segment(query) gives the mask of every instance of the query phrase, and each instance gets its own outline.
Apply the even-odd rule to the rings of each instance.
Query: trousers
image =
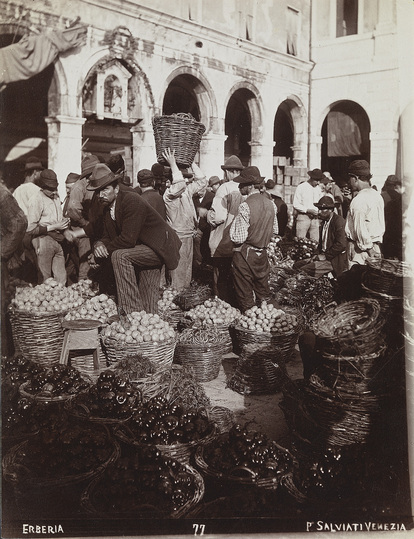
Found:
[[[44,236],[40,236],[33,239],[32,242],[35,252],[39,271],[41,275],[43,282],[52,276],[58,283],[66,284],[67,276],[65,266],[65,258],[61,244],[48,235]]]
[[[170,271],[171,280],[171,284],[174,289],[179,292],[190,285],[192,277],[193,248],[193,236],[185,237],[178,236],[182,243],[179,251],[180,257],[177,268]]]
[[[319,219],[315,218],[311,219],[308,215],[304,214],[298,214],[296,218],[296,236],[299,238],[306,238],[308,234],[310,239],[319,242]]]
[[[160,282],[160,272],[163,262],[157,254],[150,248],[144,245],[138,245],[132,248],[115,250],[111,256],[111,260],[114,272],[117,291],[118,303],[119,307],[127,314],[138,311],[144,310],[149,313],[157,313],[158,309],[159,290]]]
[[[232,265],[232,269],[235,291],[239,306],[243,313],[257,303],[270,298],[270,289],[268,280],[270,271],[270,267],[266,249],[258,251],[250,246],[243,244],[240,250],[233,253]]]

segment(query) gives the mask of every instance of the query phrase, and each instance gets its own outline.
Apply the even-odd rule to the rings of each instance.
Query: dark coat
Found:
[[[166,218],[166,213],[165,204],[163,198],[157,190],[151,189],[141,193],[141,197],[149,204],[162,216],[165,221]]]
[[[117,197],[115,207],[115,221],[111,218],[109,207],[105,208],[103,216],[103,236],[101,240],[107,248],[110,254],[115,250],[131,248],[139,244],[147,245],[162,259],[169,270],[175,269],[178,265],[181,242],[176,233],[165,221],[158,212],[151,207],[138,193],[131,191],[120,191]]]
[[[272,196],[273,201],[277,208],[277,217],[279,233],[280,237],[285,235],[286,227],[288,223],[289,218],[287,205],[281,197],[276,196]]]
[[[333,213],[328,229],[327,240],[327,247],[325,253],[327,260],[331,262],[336,278],[343,273],[347,268],[346,251],[347,245],[347,241],[345,233],[345,221],[343,217],[337,214]],[[323,227],[321,224],[320,231],[320,248],[322,245],[322,233]]]

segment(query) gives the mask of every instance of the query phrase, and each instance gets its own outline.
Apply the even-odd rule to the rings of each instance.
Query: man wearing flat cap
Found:
[[[36,254],[38,267],[42,278],[42,282],[51,277],[61,284],[66,284],[67,277],[66,273],[64,252],[61,246],[71,219],[63,217],[61,202],[57,193],[58,183],[57,176],[53,170],[47,169],[41,171],[38,181],[40,190],[32,200],[29,207],[27,233],[30,238]]]
[[[270,268],[267,253],[267,247],[273,235],[278,234],[278,224],[275,206],[272,201],[259,192],[264,179],[260,174],[259,168],[251,166],[243,169],[234,181],[238,183],[240,193],[245,199],[240,205],[236,216],[230,227],[230,238],[233,243],[233,249],[232,270],[235,290],[239,308],[244,312],[255,305],[270,298],[269,278]]]
[[[319,201],[320,193],[317,187],[320,181],[326,178],[320,169],[314,169],[308,172],[309,179],[297,186],[294,194],[293,205],[295,214],[296,232],[297,238],[305,238],[308,236],[311,240],[318,241],[319,237],[319,222],[317,209],[315,208],[314,203]]]
[[[319,209],[319,216],[322,224],[320,232],[319,244],[318,248],[319,252],[312,261],[306,260],[296,261],[294,267],[303,271],[317,278],[323,275],[331,273],[335,277],[339,277],[347,269],[346,254],[347,242],[345,234],[345,221],[342,216],[335,213],[335,203],[331,196],[324,195],[318,202],[313,205]]]
[[[142,310],[153,313],[157,313],[159,296],[160,270],[164,263],[169,270],[177,268],[179,257],[179,250],[181,243],[176,233],[152,207],[137,192],[121,189],[114,173],[105,164],[99,164],[94,169],[87,190],[96,193],[103,206],[103,234],[93,247],[93,253],[96,261],[103,264],[111,262],[115,279],[119,306],[126,314]]]
[[[211,262],[214,268],[213,281],[213,292],[221,299],[236,307],[237,302],[234,290],[231,270],[232,252],[233,246],[229,234],[230,227],[238,211],[239,206],[243,199],[238,187],[238,183],[233,180],[240,174],[244,167],[240,160],[237,156],[231,155],[221,167],[224,172],[224,182],[219,186],[212,203],[211,208],[207,214],[207,221],[211,226],[209,242],[211,257]]]
[[[364,265],[369,257],[379,258],[382,256],[381,251],[381,245],[385,229],[384,206],[384,201],[382,197],[371,185],[372,174],[371,174],[368,162],[364,160],[355,160],[350,165],[348,170],[351,186],[354,196],[350,204],[346,220],[345,230],[348,241],[348,260],[349,268],[357,264]]]
[[[19,186],[14,190],[13,195],[20,207],[27,217],[28,213],[28,209],[31,199],[38,193],[40,189],[36,183],[41,171],[43,170],[42,164],[38,158],[33,156],[28,158],[25,164],[24,179],[24,183]]]
[[[166,213],[165,204],[163,198],[160,194],[155,188],[155,179],[152,172],[148,169],[143,169],[138,172],[137,177],[140,192],[134,188],[142,197],[149,204],[166,220]]]

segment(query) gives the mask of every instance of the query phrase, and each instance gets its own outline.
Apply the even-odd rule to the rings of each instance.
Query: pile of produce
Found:
[[[240,311],[224,301],[216,297],[213,299],[207,299],[204,303],[189,310],[186,314],[186,318],[190,319],[194,322],[194,326],[209,325],[221,325],[228,326],[234,322],[240,315]]]
[[[174,445],[178,443],[187,443],[197,441],[203,438],[212,431],[212,426],[204,410],[192,411],[187,411],[182,407],[178,405],[169,403],[164,397],[153,397],[139,406],[128,421],[122,430],[126,432],[131,439],[144,444],[167,445]]]
[[[116,321],[104,328],[101,335],[105,338],[109,338],[115,341],[129,343],[156,342],[172,341],[175,337],[175,332],[169,323],[161,319],[158,314],[152,314],[141,311],[129,314],[120,321]]]
[[[129,381],[133,382],[144,378],[156,372],[156,369],[154,365],[151,360],[139,354],[134,355],[129,355],[119,360],[114,367],[114,369],[117,374],[121,373],[123,375],[128,377]]]
[[[115,462],[110,464],[101,477],[93,482],[87,491],[85,508],[90,512],[113,515],[132,515],[136,518],[166,518],[180,515],[185,505],[198,502],[203,494],[201,477],[191,468],[171,458],[163,457],[156,448],[147,447],[136,449],[122,456]]]
[[[77,292],[83,297],[86,298],[94,297],[97,293],[97,285],[92,280],[88,279],[83,279],[73,284],[68,287]]]
[[[276,265],[282,262],[285,258],[279,244],[282,238],[279,236],[273,236],[270,241],[267,247],[267,253],[270,265]]]
[[[318,246],[318,241],[310,240],[312,239],[294,237],[294,245],[289,249],[288,254],[291,259],[296,260],[303,260],[311,258],[315,254]]]
[[[202,304],[206,300],[211,297],[211,290],[209,286],[200,284],[194,281],[192,281],[190,285],[179,293],[174,299],[174,303],[184,310],[188,310],[196,306]]]
[[[202,455],[205,464],[213,471],[229,476],[249,477],[246,473],[246,469],[253,473],[256,479],[278,479],[290,472],[293,466],[293,459],[289,452],[268,439],[264,434],[256,431],[250,431],[246,425],[235,424],[229,432],[203,448]]]
[[[170,309],[178,309],[179,307],[174,302],[175,297],[178,295],[178,291],[171,287],[167,287],[163,292],[161,297],[158,301],[158,306],[159,310],[163,311],[167,311]]]
[[[178,344],[200,345],[217,344],[223,342],[226,338],[223,332],[219,331],[213,326],[207,326],[200,328],[201,327],[189,328],[185,329],[180,333],[179,338]]]
[[[71,406],[76,415],[79,415],[87,419],[101,418],[102,419],[116,419],[118,420],[127,418],[131,415],[137,400],[137,393],[129,381],[127,376],[115,373],[113,370],[108,369],[100,373],[99,377],[96,383],[85,392],[76,396],[73,400]]]
[[[261,307],[255,306],[246,311],[244,315],[237,320],[237,326],[251,331],[262,332],[285,333],[290,333],[297,327],[298,321],[297,317],[282,310],[277,308],[271,303],[262,302]]]
[[[34,287],[29,287],[17,288],[15,296],[10,305],[18,311],[30,313],[35,315],[45,313],[64,313],[70,310],[78,307],[85,301],[82,292],[73,287],[66,287],[56,281],[52,278],[47,278],[45,282]]]
[[[312,277],[305,273],[298,272],[294,274],[286,277],[282,287],[280,287],[275,296],[278,302],[283,305],[301,305],[302,301],[302,297],[304,293],[316,280],[314,277]]]
[[[86,389],[90,386],[90,382],[84,379],[76,368],[67,365],[57,364],[50,369],[38,372],[31,377],[22,387],[23,393],[29,394],[34,397],[39,397],[48,398],[74,395]]]
[[[62,481],[70,476],[82,474],[94,471],[110,458],[114,450],[114,446],[110,439],[108,431],[100,426],[95,426],[92,430],[88,424],[78,424],[68,421],[66,416],[61,414],[60,416],[54,416],[53,421],[49,421],[49,428],[39,430],[38,434],[15,448],[6,456],[4,470],[5,477],[18,478],[19,483],[26,486],[27,482],[39,485],[50,480]]]
[[[18,354],[9,358],[3,358],[1,367],[2,373],[2,384],[17,391],[20,385],[38,374],[45,372],[45,368],[39,364],[23,357],[24,356]],[[4,395],[4,391],[2,391],[2,398]]]
[[[72,310],[65,316],[65,320],[83,320],[88,319],[93,320],[97,320],[104,323],[112,316],[117,315],[117,307],[113,299],[109,298],[106,294],[99,294],[101,295],[90,297],[92,298],[86,300],[81,306],[76,309]]]

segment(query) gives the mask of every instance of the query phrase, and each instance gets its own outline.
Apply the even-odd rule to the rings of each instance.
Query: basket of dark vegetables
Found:
[[[301,238],[295,237],[293,246],[289,249],[288,254],[289,257],[294,260],[304,260],[310,258],[315,254],[318,246],[318,241],[313,240],[306,238]]]
[[[79,419],[85,420],[96,423],[111,424],[116,424],[130,418],[137,403],[141,397],[139,390],[131,384],[125,375],[119,374],[110,369],[108,369],[100,374],[96,384],[92,385],[89,389],[67,402],[65,406],[68,412]]]
[[[211,288],[207,285],[203,285],[193,281],[189,286],[177,294],[174,298],[173,302],[185,311],[189,310],[194,307],[201,304],[205,301],[211,297],[212,293]]]
[[[196,465],[204,475],[218,480],[235,484],[255,486],[266,489],[277,489],[282,478],[293,470],[294,459],[289,451],[270,440],[262,433],[249,430],[246,425],[236,424],[227,433],[217,438],[209,444],[200,446],[197,450],[195,456]]]
[[[103,425],[96,425],[95,429],[90,429],[88,425],[70,421],[65,414],[60,414],[54,417],[54,421],[49,420],[48,428],[40,429],[37,435],[13,447],[3,458],[3,477],[14,485],[17,491],[24,493],[25,490],[50,489],[58,489],[90,479],[102,472],[107,465],[119,457],[119,445],[110,435],[108,429]]]
[[[160,451],[153,447],[142,447],[123,453],[118,460],[111,463],[106,469],[102,475],[94,479],[83,493],[81,497],[81,506],[84,512],[92,516],[103,518],[125,517],[144,518],[180,518],[184,516],[200,502],[204,494],[204,483],[200,473],[190,466],[168,457],[163,456]]]
[[[155,446],[164,455],[178,460],[187,463],[197,447],[205,444],[212,440],[216,434],[215,424],[211,422],[206,408],[187,412],[182,406],[169,403],[164,397],[154,397],[138,406],[128,421],[118,427],[115,434],[126,444],[141,447]]]
[[[92,381],[81,374],[76,368],[67,365],[57,364],[51,368],[37,374],[20,386],[19,391],[22,397],[45,403],[52,403],[63,402],[86,390],[92,385]]]

